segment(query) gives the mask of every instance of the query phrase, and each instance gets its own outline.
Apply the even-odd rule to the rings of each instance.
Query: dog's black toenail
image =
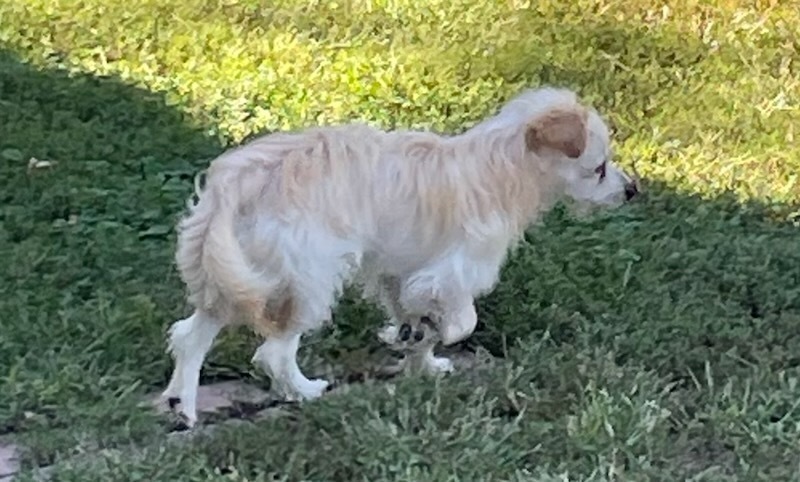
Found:
[[[420,319],[420,323],[427,325],[432,328],[436,328],[436,327],[432,319],[428,316],[422,316]]]
[[[412,329],[410,325],[406,323],[405,323],[403,324],[402,324],[399,330],[399,336],[401,341],[406,341],[410,338],[412,333]]]
[[[414,340],[418,342],[423,340],[425,336],[424,332],[422,330],[418,330],[414,332]]]
[[[173,422],[173,423],[170,429],[170,432],[183,432],[188,431],[190,427],[188,425],[185,421],[181,420],[180,420]]]
[[[170,409],[174,409],[177,405],[181,403],[181,399],[178,397],[171,397],[169,398],[168,399],[168,404]]]

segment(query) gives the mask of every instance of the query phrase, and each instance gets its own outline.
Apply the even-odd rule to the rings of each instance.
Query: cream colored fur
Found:
[[[595,111],[580,104],[575,94],[567,89],[543,88],[523,92],[491,117],[461,134],[448,136],[418,131],[384,131],[360,123],[269,134],[225,153],[211,163],[198,202],[181,222],[176,261],[196,313],[172,326],[169,343],[177,364],[165,397],[179,400],[181,411],[191,426],[196,420],[194,402],[201,363],[221,327],[245,323],[267,339],[252,359],[270,373],[276,386],[289,398],[310,399],[322,395],[328,382],[307,380],[297,366],[296,353],[301,335],[330,320],[332,308],[345,283],[357,283],[384,307],[395,323],[410,316],[434,315],[444,344],[451,344],[470,336],[477,322],[473,298],[492,290],[507,252],[534,221],[560,198],[570,198],[585,206],[616,206],[632,191],[632,181],[610,161],[609,130]],[[433,347],[426,345],[416,357],[431,371],[450,371],[450,361],[433,356]],[[605,177],[600,179],[600,166],[605,162]]]

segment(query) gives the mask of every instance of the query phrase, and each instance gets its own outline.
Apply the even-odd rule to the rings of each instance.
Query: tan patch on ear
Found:
[[[532,151],[537,152],[544,148],[556,150],[571,158],[579,158],[586,148],[588,135],[587,130],[587,121],[588,113],[584,110],[568,110],[556,109],[547,113],[530,125],[526,132],[525,139],[527,147]]]

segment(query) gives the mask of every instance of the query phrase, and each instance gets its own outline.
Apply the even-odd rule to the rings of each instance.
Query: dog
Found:
[[[434,344],[451,345],[470,337],[477,324],[474,298],[492,291],[508,252],[536,220],[562,198],[593,208],[618,207],[638,194],[637,183],[612,162],[610,131],[597,110],[581,103],[573,90],[548,86],[524,90],[489,117],[459,134],[448,135],[416,130],[385,131],[362,122],[267,134],[222,153],[207,168],[205,187],[195,186],[196,201],[178,224],[176,263],[194,310],[189,317],[173,322],[168,332],[170,352],[176,365],[163,396],[191,428],[197,421],[196,400],[201,365],[222,327],[245,324],[265,339],[251,359],[271,377],[274,388],[291,401],[313,400],[327,391],[328,381],[307,379],[295,358],[302,335],[332,321],[332,309],[345,285],[360,286],[365,298],[378,302],[391,320],[379,335],[388,344],[403,343],[412,365],[432,374],[452,371],[451,360],[434,355]],[[419,320],[424,330],[406,328],[408,319]]]

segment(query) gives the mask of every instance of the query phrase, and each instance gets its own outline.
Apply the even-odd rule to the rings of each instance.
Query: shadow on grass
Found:
[[[60,429],[90,418],[102,425],[130,423],[131,393],[162,387],[171,362],[164,353],[164,328],[184,311],[183,290],[172,266],[174,220],[191,192],[191,176],[223,147],[167,104],[163,97],[108,78],[36,69],[3,52],[0,56],[0,182],[3,207],[0,252],[6,261],[0,283],[3,335],[0,339],[0,366],[9,367],[0,382],[6,403],[0,405],[0,432]],[[589,351],[599,347],[614,353],[620,363],[635,362],[681,379],[700,370],[710,360],[730,374],[749,364],[763,364],[777,369],[800,365],[800,336],[795,328],[800,320],[800,256],[795,225],[769,220],[769,209],[754,203],[743,206],[728,196],[706,201],[653,183],[645,200],[595,219],[576,221],[557,209],[512,258],[496,291],[478,302],[482,325],[472,341],[497,354],[547,330],[557,343]],[[348,299],[338,308],[336,342],[355,348],[372,340],[378,312]],[[210,356],[204,376],[228,372],[247,373],[249,357],[236,350],[245,344],[238,337]],[[50,167],[27,169],[30,158],[57,162]],[[543,79],[554,84],[571,74],[554,70]],[[335,344],[330,341],[320,345],[323,352]]]
[[[172,265],[173,224],[191,190],[191,176],[221,149],[219,144],[165,103],[163,96],[130,86],[116,79],[39,68],[20,62],[10,51],[0,53],[0,197],[2,204],[0,251],[4,260],[0,282],[3,334],[0,338],[0,366],[4,367],[0,385],[4,403],[0,403],[0,432],[64,425],[92,411],[92,405],[132,389],[157,383],[164,369],[164,324],[184,310],[183,292]],[[64,410],[74,400],[80,400],[79,406]]]

